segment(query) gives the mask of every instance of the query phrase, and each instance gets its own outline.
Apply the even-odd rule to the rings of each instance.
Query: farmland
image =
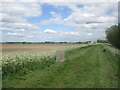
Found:
[[[5,55],[14,55],[20,53],[24,53],[22,52],[27,53],[39,53],[53,50],[57,50],[73,47],[78,47],[82,45],[79,44],[3,44],[2,47],[2,53],[3,57]]]
[[[119,50],[116,49],[111,46],[112,45],[106,44],[86,45],[69,45],[65,44],[67,45],[43,45],[43,48],[39,49],[39,45],[36,47],[37,53],[32,52],[32,53],[28,50],[26,54],[21,53],[16,55],[13,53],[15,55],[9,55],[7,56],[5,55],[2,60],[3,60],[3,67],[2,65],[3,71],[3,88],[117,88],[118,86],[119,75],[118,70],[118,66]],[[65,58],[64,62],[56,62],[56,50],[57,50],[59,49],[63,50],[65,54],[64,57]],[[49,46],[49,48],[45,49],[46,53],[42,54],[42,52],[38,53],[39,51],[40,50]],[[33,51],[33,48],[29,49]],[[24,48],[23,51],[21,52],[24,52]],[[34,46],[29,46],[32,47]],[[73,47],[75,48],[70,48]],[[3,52],[4,54],[4,49]]]

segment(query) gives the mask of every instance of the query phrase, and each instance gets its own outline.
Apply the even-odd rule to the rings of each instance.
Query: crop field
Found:
[[[3,88],[117,88],[119,87],[118,80],[119,82],[118,63],[118,59],[120,56],[117,49],[114,48],[110,45],[105,44],[87,45],[79,46],[81,45],[74,45],[70,44],[72,45],[43,45],[43,47],[38,45],[36,45],[37,46],[36,50],[38,49],[37,53],[40,49],[39,46],[42,49],[47,47],[46,51],[50,51],[43,54],[41,53],[34,54],[28,53],[24,53],[26,54],[21,53],[16,55],[10,55],[6,56],[6,54],[2,59],[2,76],[3,74],[2,80]],[[58,59],[64,59],[64,61],[60,62],[56,62],[57,57],[58,55]],[[55,51],[59,49],[63,51],[59,53]],[[35,46],[35,45],[30,45],[29,48],[33,49],[32,46]],[[21,47],[25,48],[25,45]],[[61,55],[64,58],[60,58]],[[5,45],[7,47],[11,47],[9,46]],[[52,47],[54,49],[51,51]],[[5,46],[4,47],[3,49],[5,50]],[[16,46],[15,50],[18,47]],[[75,48],[70,48],[73,47]]]
[[[3,57],[5,55],[14,55],[20,53],[39,53],[53,50],[57,50],[73,47],[78,47],[83,45],[77,44],[3,44],[2,47],[2,53]]]

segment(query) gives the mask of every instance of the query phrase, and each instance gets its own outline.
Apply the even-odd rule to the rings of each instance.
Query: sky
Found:
[[[95,41],[99,39],[105,40],[104,39],[106,38],[105,31],[107,28],[118,23],[118,4],[117,0],[116,0],[109,2],[106,0],[101,1],[103,2],[95,2],[94,0],[91,2],[78,2],[75,0],[72,3],[72,0],[65,2],[62,0],[62,2],[53,1],[53,2],[49,0],[49,2],[32,0],[25,2],[17,0],[11,0],[11,2],[8,1],[10,0],[5,0],[5,1],[0,3],[0,4],[2,8],[0,8],[0,17],[2,17],[0,20],[0,33],[2,37],[0,41],[1,42],[24,42],[22,41],[31,42],[36,42],[53,41],[57,42],[64,41],[71,42],[75,42],[82,41],[80,42],[89,41]]]

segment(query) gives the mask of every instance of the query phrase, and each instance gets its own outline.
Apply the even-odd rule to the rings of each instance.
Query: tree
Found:
[[[120,33],[120,24],[112,26],[111,27],[106,29],[106,36],[108,37],[106,37],[111,44],[115,47],[120,49],[120,37],[119,39]]]

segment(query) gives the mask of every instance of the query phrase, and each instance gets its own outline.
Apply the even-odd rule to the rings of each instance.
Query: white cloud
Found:
[[[15,16],[11,15],[10,15],[6,13],[1,12],[3,13],[0,13],[0,18],[1,16],[0,21],[5,22],[13,23],[18,22],[26,22],[26,19],[22,17],[14,15]]]
[[[90,36],[94,35],[91,33],[86,33],[86,35]]]
[[[28,18],[33,17],[40,16],[42,13],[41,7],[39,3],[35,2],[36,3],[23,2],[19,3],[15,2],[10,2],[12,3],[4,2],[6,3],[2,3],[2,9],[0,9],[0,13],[1,11],[0,16],[1,17],[2,17],[0,20],[0,25],[4,27],[3,29],[2,27],[3,32],[6,31],[15,31],[13,32],[22,31],[28,31],[40,29],[37,25],[30,23],[27,21]]]
[[[0,27],[0,29],[2,32],[7,31],[20,32],[24,32],[26,30],[22,29],[17,29],[4,27]]]
[[[8,35],[20,36],[23,36],[25,34],[17,33],[8,33]]]
[[[115,16],[115,14],[110,15],[108,12],[112,12],[110,13],[114,12],[114,13],[116,12],[117,14],[117,3],[101,3],[103,4],[97,3],[85,3],[83,8],[78,8],[77,6],[73,4],[73,6],[76,8],[72,8],[71,6],[71,8],[73,11],[71,15],[67,18],[65,19],[65,23],[67,23],[67,25],[73,25],[77,26],[78,24],[78,27],[80,23],[93,22],[97,22],[95,23],[100,22],[107,23],[107,22],[111,23],[109,22],[113,23],[117,22],[117,16]]]
[[[5,13],[6,13],[12,16],[28,17],[32,17],[41,15],[42,11],[41,13],[41,8],[39,4],[37,3],[30,3],[26,2],[25,4],[25,2],[19,3],[13,2],[15,3],[2,3],[2,10],[3,8],[2,12]]]
[[[20,31],[28,31],[40,29],[39,27],[33,24],[27,23],[12,23],[4,22],[0,22],[0,25],[3,26],[5,26],[0,28],[2,31],[17,31],[15,32]],[[8,29],[8,27],[9,27],[9,28]]]
[[[0,27],[1,32],[2,30],[7,31],[14,31],[10,28],[2,27]]]
[[[57,31],[51,29],[47,29],[43,32],[48,33],[57,33]]]
[[[35,37],[32,35],[26,35],[28,36],[24,36],[30,38]]]
[[[97,27],[99,25],[96,23],[92,23],[90,24],[83,24],[84,27],[87,28]]]
[[[99,17],[98,18],[98,22],[105,22],[105,23],[109,22],[113,22],[113,23],[117,21],[117,18],[113,16],[101,16]]]
[[[63,34],[70,35],[79,35],[79,32],[63,32]]]
[[[73,11],[71,15],[64,19],[62,19],[60,15],[59,15],[54,12],[50,12],[54,17],[55,18],[51,18],[48,20],[43,21],[39,24],[43,24],[45,25],[53,23],[60,24],[64,24],[72,26],[79,26],[80,23],[93,22],[104,22],[102,23],[106,22],[105,23],[109,22],[113,23],[117,22],[117,3],[101,3],[103,4],[97,3],[86,3],[82,4],[85,6],[82,8],[78,8],[76,5],[78,4],[74,3],[60,4],[60,3],[58,4],[57,2],[56,7],[57,5],[60,6],[58,5],[63,6],[61,5],[69,7],[72,11],[73,9]],[[111,15],[110,15],[107,13],[109,12],[113,13],[112,12],[114,13]],[[53,5],[55,5],[54,3]]]

